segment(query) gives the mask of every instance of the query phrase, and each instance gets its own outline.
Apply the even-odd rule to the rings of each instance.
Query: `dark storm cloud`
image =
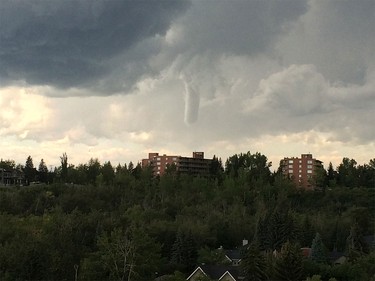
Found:
[[[157,34],[164,34],[174,18],[180,14],[189,6],[187,1],[87,1],[12,1],[2,0],[0,4],[0,76],[2,85],[19,80],[32,84],[46,84],[61,88],[76,87],[93,82],[110,72],[117,56],[126,57],[126,53],[133,48],[140,42],[153,37]],[[127,69],[131,66],[123,66]],[[150,55],[145,52],[144,56]]]

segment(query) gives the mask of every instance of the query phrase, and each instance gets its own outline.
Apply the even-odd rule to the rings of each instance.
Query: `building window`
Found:
[[[160,166],[162,164],[159,162],[157,162],[157,165]]]
[[[158,166],[157,169],[160,170],[160,166]]]
[[[289,169],[289,173],[293,173],[293,170],[291,169]]]
[[[299,174],[299,178],[303,177],[301,176],[303,175]]]
[[[302,173],[302,170],[299,170],[299,173]]]
[[[308,164],[312,164],[312,160],[308,160],[307,162]]]
[[[160,161],[162,159],[159,157],[157,157],[157,160]]]
[[[289,168],[292,169],[293,167],[293,165],[289,165]]]
[[[312,165],[307,165],[308,170],[309,169],[312,169]]]
[[[302,163],[302,161],[303,160],[299,159],[299,163]]]
[[[308,175],[309,174],[312,174],[312,170],[307,170]]]
[[[288,162],[292,164],[293,162],[293,160],[289,160]]]

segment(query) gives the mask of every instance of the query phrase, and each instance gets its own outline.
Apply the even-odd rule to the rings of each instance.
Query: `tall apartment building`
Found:
[[[323,168],[322,161],[313,158],[312,154],[301,154],[301,158],[295,157],[290,158],[286,157],[280,161],[280,167],[283,174],[287,177],[293,180],[297,186],[310,190],[314,188],[313,178],[316,174],[317,168]]]
[[[148,158],[146,159],[142,159],[142,167],[152,166],[153,171],[154,175],[160,175],[164,174],[169,164],[170,165],[175,165],[178,172],[181,173],[197,175],[204,175],[209,173],[209,169],[212,159],[204,159],[204,152],[193,152],[192,157],[185,157],[174,155],[159,155],[159,153],[149,153]]]

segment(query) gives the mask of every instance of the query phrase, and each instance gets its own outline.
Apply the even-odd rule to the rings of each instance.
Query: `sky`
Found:
[[[330,161],[336,167],[345,156],[362,165],[368,163],[375,155],[375,0],[248,0],[134,1],[80,0],[72,1],[48,0],[1,0],[0,5],[0,159],[12,159],[23,165],[30,154],[36,167],[42,158],[49,167],[60,166],[60,156],[67,152],[69,164],[87,163],[93,157],[103,163],[110,160],[113,165],[139,161],[151,152],[174,155],[189,156],[195,151],[205,151],[205,158],[220,157],[223,161],[237,153],[263,153],[272,163],[272,169],[277,169],[281,159],[285,157],[297,157],[304,153],[311,153],[327,167]]]

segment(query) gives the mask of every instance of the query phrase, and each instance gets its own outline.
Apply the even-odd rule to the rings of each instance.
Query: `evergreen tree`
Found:
[[[112,185],[115,177],[115,173],[110,161],[104,163],[101,169],[101,173],[103,176],[103,180],[106,185]]]
[[[300,247],[298,244],[293,244],[289,241],[282,245],[281,250],[276,259],[275,270],[276,279],[282,281],[280,280],[293,281],[297,281],[301,280],[302,272],[302,255]]]
[[[347,239],[347,252],[350,261],[354,261],[368,252],[367,246],[364,240],[363,241],[363,236],[357,223],[355,223],[351,228],[350,233]]]
[[[34,181],[35,179],[36,171],[34,167],[33,161],[31,156],[28,156],[26,160],[25,166],[24,168],[25,178],[27,182],[27,184]]]
[[[48,182],[48,169],[43,159],[41,159],[38,170],[38,175],[39,181],[43,182],[44,183]]]
[[[329,165],[327,172],[327,176],[328,184],[330,187],[334,187],[336,183],[336,173],[333,168],[332,162],[330,162]]]
[[[191,233],[185,233],[180,230],[177,234],[176,239],[172,247],[172,251],[171,262],[179,267],[183,270],[191,270],[195,266],[197,259],[197,251],[195,243]]]
[[[261,252],[258,245],[256,243],[252,243],[243,253],[243,257],[241,261],[241,266],[243,274],[246,280],[253,281],[259,281],[268,279],[266,272],[267,265],[265,258]]]
[[[322,241],[321,237],[319,233],[316,233],[315,237],[312,242],[311,252],[311,256],[312,260],[318,262],[318,263],[322,263],[327,262],[327,257],[325,251],[325,247]]]
[[[60,157],[61,165],[61,178],[62,182],[66,182],[68,175],[68,158],[66,153],[62,153],[64,154]]]

